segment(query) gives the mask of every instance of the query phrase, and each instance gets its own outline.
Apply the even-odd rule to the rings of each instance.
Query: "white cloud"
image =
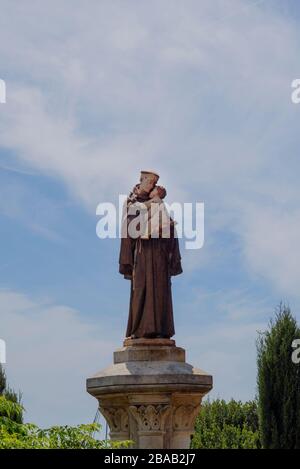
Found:
[[[185,348],[187,352],[187,361],[194,366],[203,369],[213,375],[214,381],[214,386],[210,396],[214,398],[245,400],[254,399],[256,392],[256,341],[259,331],[265,330],[269,319],[272,315],[274,305],[270,305],[270,300],[257,298],[250,290],[229,290],[223,289],[211,291],[206,291],[200,288],[190,295],[190,300],[185,303],[185,318],[180,317],[178,322],[176,339],[177,345]]]
[[[276,207],[258,206],[256,205],[251,207],[247,210],[241,230],[241,236],[243,236],[245,241],[244,245],[245,256],[247,264],[252,271],[265,278],[274,285],[280,295],[295,295],[299,294],[300,263],[300,252],[299,248],[300,230],[300,213],[299,209],[285,207],[284,204]]]
[[[210,327],[203,327],[196,337],[189,339],[188,358],[188,362],[212,374],[214,379],[214,386],[210,397],[215,398],[245,400],[249,400],[254,398],[256,393],[256,347],[255,343],[258,331],[264,329],[265,325],[263,322],[253,322],[249,324],[240,324],[236,323],[227,323],[215,324]]]
[[[45,300],[36,300],[29,298],[24,294],[7,290],[0,290],[0,312],[1,338],[6,341],[7,353],[7,363],[6,367],[9,381],[16,390],[20,389],[23,394],[23,401],[26,411],[25,419],[43,426],[62,424],[75,424],[92,422],[98,405],[96,401],[85,392],[85,379],[109,364],[112,360],[112,352],[119,344],[117,337],[119,327],[114,328],[111,322],[109,335],[103,317],[97,322],[89,321],[84,315],[66,306],[53,304]]]

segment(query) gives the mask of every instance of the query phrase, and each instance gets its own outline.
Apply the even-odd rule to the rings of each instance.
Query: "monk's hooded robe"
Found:
[[[126,337],[149,338],[159,337],[170,338],[175,334],[173,314],[171,287],[171,277],[182,273],[181,259],[178,240],[175,234],[174,222],[170,224],[170,238],[157,238],[141,239],[140,237],[136,239],[130,238],[127,230],[127,237],[121,238],[121,244],[119,260],[119,272],[131,281],[131,286],[129,314]],[[149,195],[138,196],[137,201],[141,202],[149,200]],[[125,223],[127,228],[133,217],[127,214]]]

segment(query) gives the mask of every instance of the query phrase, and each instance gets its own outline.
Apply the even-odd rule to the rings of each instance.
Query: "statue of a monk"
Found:
[[[127,200],[124,222],[126,227],[126,238],[122,236],[119,261],[119,272],[131,281],[131,288],[129,314],[126,336],[133,338],[169,338],[175,335],[171,288],[171,277],[182,273],[181,259],[178,240],[176,234],[174,221],[170,218],[169,234],[162,236],[161,226],[158,234],[154,236],[151,231],[137,237],[130,236],[128,230],[129,223],[137,215],[130,215],[128,209],[131,203],[142,204],[149,207],[149,203],[162,203],[162,199],[166,194],[165,188],[156,185],[160,175],[153,171],[141,171],[140,183],[134,187]]]

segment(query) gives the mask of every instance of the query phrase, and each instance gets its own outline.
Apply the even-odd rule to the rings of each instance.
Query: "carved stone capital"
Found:
[[[198,405],[188,404],[183,404],[174,409],[173,418],[173,430],[176,431],[188,431],[188,430],[192,432],[194,428],[196,418],[200,410],[200,402]]]
[[[164,431],[165,427],[165,423],[166,419],[170,413],[171,409],[171,405],[159,404],[150,404],[146,405],[133,405],[129,406],[129,410],[131,414],[137,423],[138,429],[140,431]]]
[[[113,434],[120,434],[129,435],[129,421],[127,409],[126,407],[101,406],[100,406],[100,410],[103,415],[107,421],[112,435]]]

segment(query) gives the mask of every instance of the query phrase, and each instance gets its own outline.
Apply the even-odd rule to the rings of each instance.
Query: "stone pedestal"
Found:
[[[194,368],[185,362],[185,350],[176,346],[174,340],[164,339],[126,339],[123,347],[114,352],[114,364],[87,380],[87,391],[98,400],[100,410],[107,421],[110,429],[110,439],[115,440],[134,440],[134,448],[161,449],[180,449],[189,448],[191,436],[194,430],[195,419],[200,409],[202,397],[212,389],[212,376],[199,369]]]

